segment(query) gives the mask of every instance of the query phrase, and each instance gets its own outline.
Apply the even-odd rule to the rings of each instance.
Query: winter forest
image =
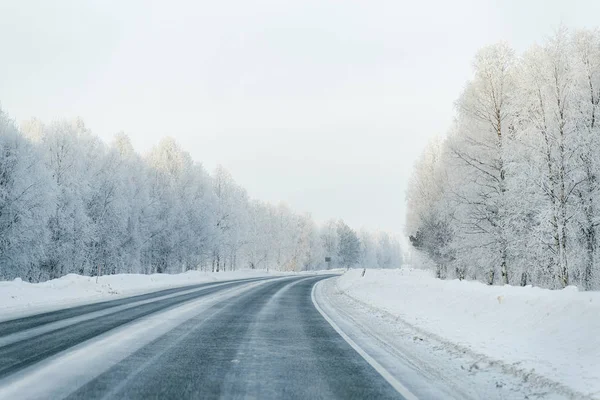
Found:
[[[189,270],[229,271],[243,268],[290,271],[298,271],[356,266],[389,268],[401,265],[401,254],[398,240],[387,233],[356,232],[340,220],[331,220],[319,227],[309,215],[297,214],[284,205],[275,206],[251,199],[226,170],[219,166],[211,175],[172,139],[165,139],[144,157],[135,153],[127,136],[120,132],[109,146],[92,134],[80,119],[46,124],[34,119],[18,126],[0,109],[0,279],[20,278],[33,282],[55,278],[71,273],[86,275],[126,273],[174,273]]]
[[[518,55],[505,43],[497,44],[481,49],[473,60],[474,73],[456,103],[457,116],[446,137],[432,140],[417,162],[407,194],[408,211],[406,228],[413,246],[441,278],[473,279],[492,284],[533,285],[549,288],[562,288],[572,284],[587,290],[600,289],[599,245],[600,201],[600,31],[583,30],[570,32],[561,27],[554,36]]]

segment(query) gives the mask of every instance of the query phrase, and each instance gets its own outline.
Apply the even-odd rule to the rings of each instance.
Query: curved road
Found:
[[[16,374],[26,375],[35,369],[37,363],[53,355],[60,354],[101,334],[110,334],[111,330],[156,313],[169,315],[169,311],[204,296],[210,296],[228,288],[252,285],[248,289],[233,297],[218,302],[132,353],[92,379],[83,383],[68,394],[70,399],[225,398],[327,398],[349,399],[354,398],[402,398],[394,388],[341,337],[322,316],[312,303],[311,292],[314,284],[327,276],[312,276],[267,280],[250,284],[248,280],[205,285],[158,293],[94,305],[31,317],[18,321],[0,323],[0,388]],[[44,330],[47,324],[59,327]]]

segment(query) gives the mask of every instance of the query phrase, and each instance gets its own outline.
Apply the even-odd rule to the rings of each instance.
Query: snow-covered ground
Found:
[[[190,285],[236,279],[242,279],[285,275],[289,273],[259,270],[237,270],[239,271],[214,273],[194,271],[178,274],[154,274],[150,275],[134,274],[122,274],[101,276],[96,283],[96,277],[83,276],[72,274],[56,279],[40,283],[31,284],[18,279],[11,281],[0,281],[0,320],[4,320],[50,310],[101,301],[117,299],[123,297],[160,290]],[[332,271],[319,271],[314,273],[326,273]]]
[[[397,270],[367,270],[365,276],[361,277],[362,270],[351,270],[340,277],[323,282],[317,289],[317,297],[325,310],[337,317],[343,329],[354,330],[354,337],[373,351],[394,353],[404,361],[387,361],[389,367],[405,377],[418,374],[423,379],[413,379],[408,387],[418,394],[432,397],[485,398],[561,398],[600,398],[600,292],[579,292],[574,286],[558,291],[530,287],[488,286],[477,282],[436,280],[428,271],[405,268]],[[369,343],[366,336],[372,336],[378,344]]]

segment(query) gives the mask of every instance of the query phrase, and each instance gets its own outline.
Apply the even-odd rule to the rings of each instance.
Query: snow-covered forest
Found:
[[[73,273],[85,275],[127,273],[172,273],[190,270],[229,271],[243,268],[294,271],[356,266],[389,268],[401,265],[401,254],[398,240],[388,233],[356,232],[340,220],[331,220],[319,227],[309,215],[296,213],[284,205],[276,206],[251,199],[226,170],[220,167],[210,174],[172,139],[165,139],[145,156],[137,155],[126,134],[119,133],[109,145],[93,135],[80,119],[46,124],[34,119],[18,125],[0,110],[0,279],[20,278],[31,281],[42,281]]]
[[[447,135],[431,141],[416,164],[407,195],[408,208],[406,228],[412,244],[436,270],[437,276],[475,279],[491,284],[536,285],[555,289],[574,284],[587,290],[600,289],[600,191],[600,32],[596,30],[569,31],[562,28],[541,44],[532,46],[519,56],[505,42],[480,49],[474,60],[474,74],[456,103],[456,118]]]

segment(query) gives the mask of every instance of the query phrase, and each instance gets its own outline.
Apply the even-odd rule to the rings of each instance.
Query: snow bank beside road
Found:
[[[96,278],[72,274],[56,279],[40,283],[31,284],[17,279],[13,281],[0,281],[0,320],[4,320],[65,307],[107,300],[160,290],[189,285],[227,280],[283,275],[283,273],[254,270],[242,270],[238,271],[213,273],[194,271],[178,274],[154,274],[150,275],[136,274],[122,274],[101,276],[96,284]]]
[[[600,397],[600,292],[581,292],[572,287],[557,291],[529,287],[489,286],[480,283],[454,280],[446,281],[433,278],[427,271],[407,269],[395,270],[367,270],[365,276],[361,277],[362,270],[351,270],[336,280],[337,290],[373,308],[381,310],[400,318],[415,327],[442,340],[503,363],[525,373],[532,372],[589,396]]]

